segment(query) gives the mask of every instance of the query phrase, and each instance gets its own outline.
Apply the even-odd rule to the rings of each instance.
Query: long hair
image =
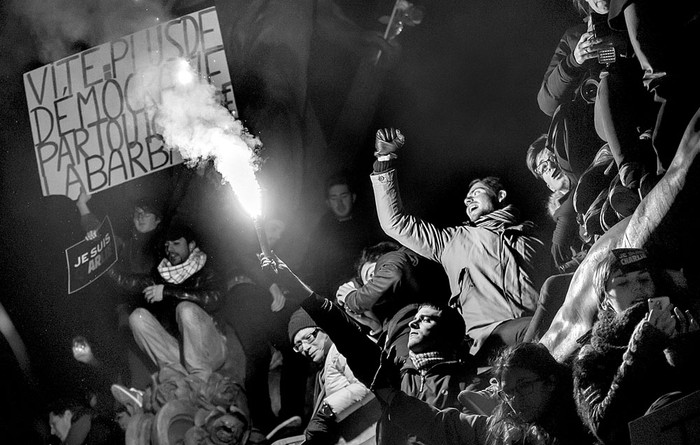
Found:
[[[597,296],[599,309],[606,310],[605,300],[607,293],[607,286],[609,278],[618,270],[622,268],[618,257],[612,252],[619,249],[611,249],[605,256],[595,267],[593,273],[593,282],[594,290]],[[657,288],[657,295],[660,292],[668,292],[672,287],[669,282],[669,280],[661,271],[654,261],[652,257],[647,257],[644,263],[640,268],[649,272],[654,283]]]
[[[560,436],[562,432],[569,438],[577,436],[577,432],[582,429],[576,410],[573,395],[572,373],[569,367],[557,361],[543,344],[526,342],[505,348],[496,358],[493,363],[494,376],[500,381],[507,369],[518,368],[532,371],[542,379],[552,380],[555,386],[545,412],[552,413],[551,418],[539,419],[529,425],[519,419],[506,402],[501,401],[488,420],[489,432],[488,445],[500,445],[513,443],[533,445],[543,445],[550,444],[557,440],[562,443],[569,443]]]

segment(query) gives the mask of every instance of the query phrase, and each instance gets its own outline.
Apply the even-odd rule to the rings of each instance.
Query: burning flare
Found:
[[[223,181],[229,183],[245,210],[255,219],[260,218],[262,213],[261,192],[255,174],[259,167],[261,161],[258,153],[262,146],[260,139],[252,136],[242,124],[230,111],[221,104],[215,88],[197,74],[185,59],[177,59],[159,67],[158,72],[150,72],[142,74],[140,79],[146,91],[145,98],[160,98],[150,101],[149,108],[158,131],[163,137],[168,146],[178,149],[181,155],[190,166],[206,161],[212,160],[217,171],[222,175]]]

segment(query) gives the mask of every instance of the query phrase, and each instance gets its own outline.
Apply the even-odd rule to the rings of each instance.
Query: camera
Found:
[[[579,92],[584,101],[590,104],[594,103],[596,99],[597,95],[597,91],[599,86],[599,81],[593,78],[587,78],[582,84],[579,90]]]

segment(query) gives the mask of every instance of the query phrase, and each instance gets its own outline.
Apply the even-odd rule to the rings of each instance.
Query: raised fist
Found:
[[[405,138],[399,129],[387,128],[385,129],[379,129],[376,134],[375,145],[376,150],[374,154],[376,157],[387,156],[391,159],[396,158],[396,152],[405,144]]]

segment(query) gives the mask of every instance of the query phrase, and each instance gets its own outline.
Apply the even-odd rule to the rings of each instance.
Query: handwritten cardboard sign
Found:
[[[155,127],[137,87],[140,73],[166,64],[177,58],[185,58],[195,70],[217,88],[222,104],[235,115],[236,108],[216,10],[210,7],[86,50],[24,74],[24,84],[43,196],[64,195],[76,200],[82,188],[91,194],[183,162],[177,150],[170,151]]]
[[[68,248],[65,252],[68,270],[68,293],[71,294],[84,288],[97,279],[109,269],[118,259],[114,235],[111,223],[108,217],[105,218],[97,230],[97,237],[92,240],[83,240]]]

